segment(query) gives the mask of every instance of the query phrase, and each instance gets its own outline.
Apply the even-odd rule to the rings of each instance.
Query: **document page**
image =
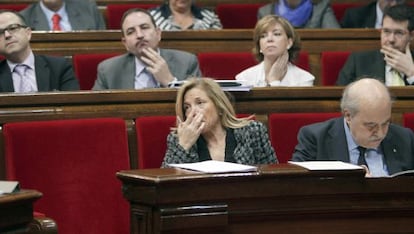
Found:
[[[227,162],[218,161],[212,160],[207,160],[209,161],[204,161],[195,163],[173,164],[169,164],[170,167],[174,167],[179,168],[186,169],[203,172],[208,173],[214,173],[235,172],[241,172],[256,171],[258,167],[247,165],[245,165]]]
[[[340,161],[315,161],[297,162],[289,161],[290,164],[294,164],[305,168],[309,170],[347,170],[364,169],[360,166],[349,163],[347,163]]]

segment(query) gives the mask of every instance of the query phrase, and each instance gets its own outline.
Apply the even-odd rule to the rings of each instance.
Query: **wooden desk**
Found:
[[[0,233],[3,233],[7,231],[13,231],[11,230],[22,231],[17,233],[22,233],[26,230],[27,232],[29,228],[29,223],[33,222],[33,203],[43,195],[39,192],[34,190],[23,190],[16,193],[10,194],[0,195]]]
[[[386,178],[365,178],[362,170],[348,171],[333,171],[319,172],[311,171],[289,164],[261,166],[258,172],[219,174],[207,174],[177,169],[158,169],[122,171],[116,174],[123,183],[123,195],[130,202],[132,219],[131,233],[272,233],[414,233],[414,209],[414,177]]]

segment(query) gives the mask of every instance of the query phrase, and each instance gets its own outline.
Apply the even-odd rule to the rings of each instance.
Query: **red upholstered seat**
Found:
[[[97,119],[62,120],[12,123],[5,124],[3,130],[5,146],[6,175],[8,179],[19,181],[22,188],[29,189],[35,189],[43,193],[43,197],[36,202],[34,208],[56,221],[60,234],[102,234],[129,233],[129,210],[127,201],[122,197],[122,190],[120,181],[116,177],[116,172],[130,169],[125,120],[118,118],[103,118]]]
[[[137,3],[135,4],[109,4],[106,6],[107,26],[108,29],[120,29],[122,25],[120,25],[123,14],[129,9],[136,8],[149,9],[158,6],[158,4],[141,4]]]
[[[297,144],[297,135],[301,127],[310,124],[324,121],[328,119],[341,116],[341,113],[336,113],[273,113],[268,116],[268,123],[270,139],[275,150],[277,156],[280,163],[285,163],[290,160],[293,153],[294,149]]]
[[[176,125],[176,116],[144,116],[136,118],[135,126],[136,125],[137,142],[138,150],[138,169],[153,168],[159,168],[165,155],[167,147],[167,136],[170,132],[171,128]]]
[[[403,126],[404,126],[413,130],[414,132],[414,113],[404,113],[403,116]]]
[[[349,51],[326,51],[321,53],[321,67],[322,81],[322,85],[327,86],[333,86],[335,85],[338,78],[339,73],[346,61],[351,52]]]
[[[293,63],[299,67],[307,71],[310,71],[309,58],[309,56],[307,52],[305,51],[300,51],[299,55],[295,61]]]
[[[330,4],[333,11],[338,22],[342,22],[341,21],[345,14],[345,11],[350,8],[358,7],[363,5],[367,3],[355,2],[351,2],[347,3],[341,2],[335,2]]]
[[[24,9],[29,5],[27,4],[22,4],[18,3],[20,4],[0,4],[0,9],[4,9],[16,11],[20,11]]]
[[[106,53],[104,54],[77,54],[73,55],[72,59],[75,73],[78,79],[81,90],[91,90],[97,78],[97,67],[100,62],[104,60],[114,56],[119,55],[119,53]]]
[[[201,71],[204,77],[210,77],[216,79],[235,79],[235,76],[240,72],[249,67],[254,66],[257,62],[252,54],[248,52],[204,52],[197,55]]]
[[[220,3],[216,5],[216,12],[222,24],[224,29],[241,29],[254,28],[257,21],[257,13],[259,8],[265,4],[261,3],[241,4],[230,4]]]

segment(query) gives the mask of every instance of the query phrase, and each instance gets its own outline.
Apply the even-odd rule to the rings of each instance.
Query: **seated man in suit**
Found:
[[[336,85],[346,85],[354,81],[357,77],[368,76],[375,78],[383,82],[388,86],[397,86],[412,85],[414,82],[414,69],[413,54],[410,50],[410,44],[414,37],[414,8],[404,4],[390,7],[384,12],[383,25],[381,31],[381,49],[373,51],[355,52],[350,55],[340,72]]]
[[[168,87],[171,82],[179,80],[183,80],[189,77],[196,77],[201,76],[197,58],[195,55],[182,51],[166,49],[160,49],[158,46],[161,39],[161,30],[157,27],[153,18],[148,12],[142,9],[131,9],[124,13],[121,21],[122,41],[128,53],[102,61],[98,66],[98,77],[94,85],[93,90],[111,89],[138,89],[149,88]]]
[[[23,17],[14,11],[0,10],[0,54],[6,58],[0,62],[0,92],[31,92],[44,91],[67,90],[79,90],[79,85],[73,71],[71,63],[65,58],[54,57],[39,55],[34,55],[30,46],[31,30],[26,24]]]
[[[363,165],[366,169],[366,176],[378,177],[387,176],[402,171],[414,169],[414,134],[411,129],[406,128],[390,123],[391,117],[392,100],[389,92],[386,86],[381,82],[375,79],[370,78],[366,78],[354,82],[347,86],[344,91],[341,102],[341,106],[343,117],[333,119],[323,122],[309,125],[301,128],[298,134],[298,142],[291,160],[296,161],[337,160],[359,165]]]
[[[90,0],[39,0],[39,2],[32,4],[20,12],[30,27],[34,30],[51,31],[49,30],[58,31],[85,30],[102,30],[106,29],[106,25],[103,16],[94,1]]]
[[[389,7],[399,4],[403,4],[406,0],[378,0],[370,3],[366,5],[359,7],[351,8],[346,10],[341,22],[341,28],[381,28],[384,10]]]

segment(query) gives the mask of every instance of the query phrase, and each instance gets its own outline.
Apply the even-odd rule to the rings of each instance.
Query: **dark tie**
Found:
[[[368,167],[365,157],[365,154],[366,148],[362,147],[363,146],[358,146],[359,153],[358,164],[359,165],[364,165]]]

